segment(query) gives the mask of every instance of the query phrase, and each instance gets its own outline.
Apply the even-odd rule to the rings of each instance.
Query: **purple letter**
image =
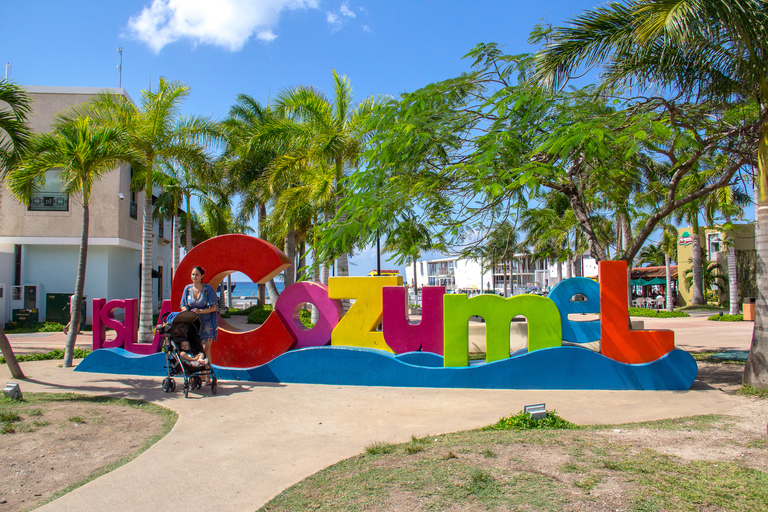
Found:
[[[445,292],[445,286],[422,287],[422,318],[420,324],[410,324],[407,315],[407,302],[406,287],[383,287],[383,317],[382,326],[385,342],[396,354],[420,350],[443,355],[443,296]]]

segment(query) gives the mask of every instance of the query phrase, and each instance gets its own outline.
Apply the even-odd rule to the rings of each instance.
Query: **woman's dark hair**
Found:
[[[205,275],[205,270],[200,266],[195,266],[194,268],[193,266],[193,271],[196,270],[203,276]]]

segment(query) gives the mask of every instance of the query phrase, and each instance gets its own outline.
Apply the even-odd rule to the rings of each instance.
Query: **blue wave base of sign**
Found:
[[[488,363],[474,361],[467,367],[443,367],[443,358],[436,354],[416,352],[397,355],[374,349],[328,346],[299,349],[287,352],[266,364],[252,368],[230,368],[213,366],[219,380],[283,383],[372,386],[494,389],[647,390],[688,390],[695,380],[698,370],[696,361],[686,352],[677,348],[653,362],[642,364],[621,363],[584,348],[567,346],[543,349],[532,352],[515,353],[510,359]],[[77,366],[76,371],[165,377],[166,357],[164,353],[143,356],[130,353],[122,349],[100,349],[91,353]]]

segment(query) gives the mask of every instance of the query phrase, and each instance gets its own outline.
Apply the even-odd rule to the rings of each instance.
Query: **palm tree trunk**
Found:
[[[295,228],[291,226],[288,233],[285,238],[284,246],[286,255],[292,264],[284,270],[284,289],[286,288],[295,282],[296,256],[296,233]]]
[[[279,295],[273,278],[266,284],[266,289],[270,300],[270,304],[274,307],[276,304]]]
[[[145,199],[144,203],[142,245],[142,265],[141,278],[140,309],[138,340],[141,343],[151,343],[154,335],[152,325],[153,306],[152,301],[152,188],[151,179],[148,178],[144,188]],[[149,168],[153,167],[150,161]]]
[[[756,242],[757,249],[756,274],[757,280],[756,315],[754,324],[752,342],[743,377],[743,383],[759,389],[768,389],[768,331],[766,324],[768,320],[768,306],[766,294],[768,293],[768,148],[768,125],[763,124],[759,146],[758,159],[758,188]]]
[[[336,214],[338,215],[339,206],[344,194],[343,193],[342,185],[344,164],[341,157],[337,157],[335,163],[335,175],[336,197]],[[348,256],[346,253],[341,255],[337,259],[337,268],[339,277],[349,277],[349,265]],[[343,311],[344,315],[348,311],[351,304],[349,299],[342,299]],[[340,225],[344,225],[346,221],[346,214],[339,216],[339,221]]]
[[[191,195],[187,193],[186,198],[186,229],[185,252],[188,253],[192,248],[192,227],[191,214],[192,216],[191,207]]]
[[[672,283],[671,274],[671,259],[669,255],[665,253],[665,266],[666,288],[666,311],[673,311]]]
[[[558,260],[556,268],[556,273],[557,281],[558,283],[562,281],[563,279],[562,262]]]
[[[513,258],[509,263],[509,269],[510,291],[510,296],[514,296],[514,272],[513,267],[515,259]]]
[[[503,290],[504,296],[506,299],[508,290],[507,277],[508,277],[507,270],[507,261],[506,258],[503,262]]]
[[[319,312],[316,306],[313,303],[311,306],[311,324],[316,325],[319,319]],[[321,270],[316,265],[313,270],[313,275],[312,279],[316,282],[321,282],[320,276]],[[312,250],[313,262],[317,262],[317,249],[313,247]]]
[[[172,251],[172,259],[171,280],[174,277],[180,261],[180,221],[176,205],[174,205],[174,209],[172,233],[173,240]]]
[[[299,253],[297,275],[297,280],[301,280],[304,279],[304,270],[303,270],[306,266],[306,245],[303,239],[299,245]]]
[[[692,260],[692,272],[693,276],[692,291],[692,304],[697,305],[702,305],[706,303],[703,293],[703,276],[702,261],[701,244],[698,220],[698,215],[694,218],[693,227]]]
[[[0,326],[0,349],[13,378],[18,379],[24,379],[26,378],[17,360],[7,337]]]
[[[260,236],[264,234],[260,232],[262,231],[262,227],[266,221],[267,213],[266,209],[266,205],[262,203],[258,205],[258,225]],[[266,302],[266,286],[263,284],[258,284],[258,296],[259,304],[263,306]]]
[[[323,262],[320,268],[320,283],[321,283],[327,286],[328,284],[328,280],[330,272],[330,267],[327,262]],[[328,223],[330,219],[327,211],[323,213],[324,225]]]
[[[729,314],[734,315],[739,315],[738,290],[736,254],[736,250],[730,233],[726,232],[724,236],[727,249],[727,264],[728,272],[729,294]],[[730,215],[726,213],[724,216],[727,223],[731,224],[731,219]]]
[[[233,308],[232,285],[232,280],[231,275],[230,273],[227,277],[227,306],[228,310]]]
[[[84,312],[81,311],[87,260],[89,220],[89,205],[84,200],[83,209],[83,221],[79,254],[78,269],[73,297],[70,312],[70,324],[66,343],[63,363],[64,367],[72,367],[74,351],[78,331],[79,332],[81,320]]]

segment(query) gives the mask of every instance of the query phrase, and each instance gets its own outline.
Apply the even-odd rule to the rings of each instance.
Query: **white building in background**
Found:
[[[39,320],[44,321],[57,311],[48,311],[47,304],[57,295],[56,310],[61,309],[62,293],[67,297],[74,292],[78,263],[83,211],[77,197],[62,193],[57,170],[53,168],[47,175],[45,188],[34,196],[30,206],[23,205],[13,198],[3,184],[0,188],[0,322],[10,322],[13,309],[37,309]],[[87,298],[86,323],[91,323],[93,298],[122,299],[139,297],[144,192],[130,191],[131,167],[124,165],[108,173],[95,183],[91,195],[89,241],[84,294]],[[33,132],[47,132],[51,130],[55,115],[74,105],[84,103],[103,90],[128,97],[124,89],[105,89],[74,87],[48,87],[29,86],[25,89],[32,99],[32,111],[27,119]],[[171,224],[168,220],[153,223],[153,302],[155,306],[170,296],[171,276]]]
[[[526,293],[530,290],[541,290],[554,284],[550,279],[550,270],[547,261],[533,262],[529,255],[518,254],[512,264],[511,275],[509,266],[505,267],[498,263],[494,269],[487,268],[487,261],[482,266],[480,261],[456,257],[448,257],[430,260],[416,261],[416,283],[420,289],[423,286],[445,286],[447,291],[492,291],[503,293],[506,278],[508,294]],[[406,284],[412,287],[414,283],[414,269],[412,264],[405,267]]]

